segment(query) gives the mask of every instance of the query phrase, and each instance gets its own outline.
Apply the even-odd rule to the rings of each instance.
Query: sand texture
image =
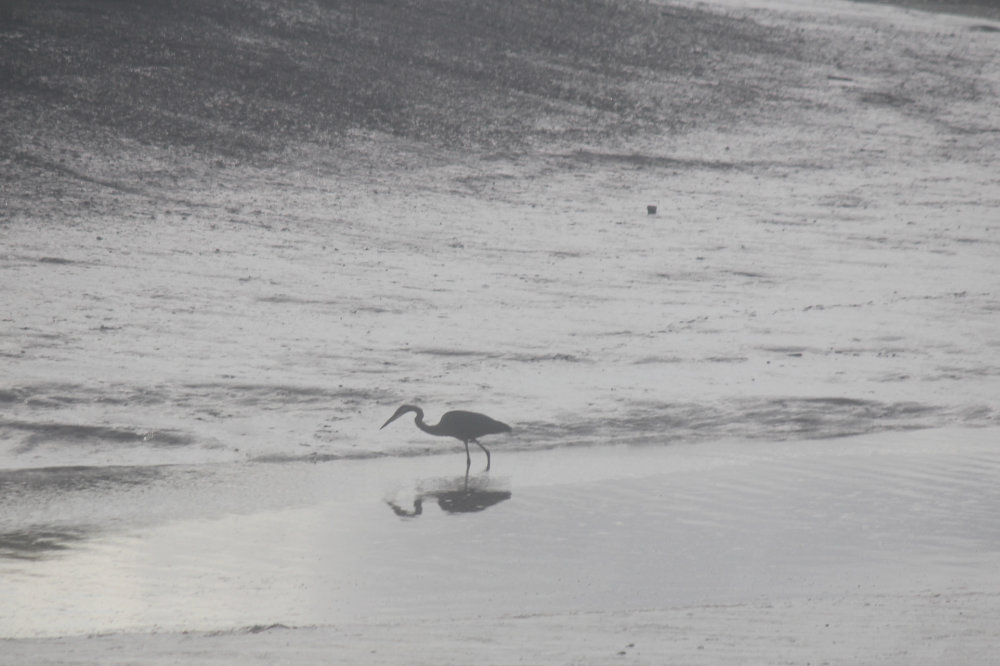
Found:
[[[702,2],[431,0],[421,3],[244,0],[64,3],[0,2],[0,361],[0,664],[800,664],[989,664],[1000,646],[1000,217],[1000,23],[988,3]],[[514,428],[485,438],[493,465],[474,444],[468,473],[463,443],[418,432],[408,417],[378,429],[401,403],[420,404],[432,424],[449,408],[482,411]]]

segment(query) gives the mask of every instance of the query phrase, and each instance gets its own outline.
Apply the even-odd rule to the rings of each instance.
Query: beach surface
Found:
[[[26,512],[44,505],[54,521],[86,504],[90,519],[37,536],[32,546],[4,543],[1,626],[19,639],[3,641],[6,663],[317,663],[329,659],[354,663],[815,663],[941,664],[987,663],[994,653],[1000,616],[1000,546],[997,429],[953,429],[776,443],[730,441],[674,446],[607,446],[505,454],[490,473],[434,476],[464,466],[457,456],[333,463],[270,463],[238,468],[168,468],[155,477],[111,492],[78,488],[43,497],[40,489],[18,494]],[[4,496],[5,505],[19,512],[18,499]]]
[[[21,664],[518,664],[987,664],[1000,644],[1000,328],[1000,104],[1000,23],[981,2],[965,14],[931,13],[874,3],[716,0],[712,3],[586,3],[607,14],[587,22],[552,3],[533,5],[554,27],[485,0],[400,17],[381,3],[286,3],[270,14],[265,0],[227,0],[212,8],[177,0],[152,22],[43,2],[0,7],[6,93],[2,101],[0,394],[0,663]],[[428,437],[405,418],[378,429],[401,403],[421,404],[431,424],[448,409],[479,410],[514,427],[510,435],[484,437],[493,466],[474,445],[468,473],[461,441]],[[469,31],[476,58],[441,36],[440,20]],[[316,62],[352,76],[332,82],[294,64]],[[360,97],[357,107],[330,109],[340,90]],[[368,82],[394,71],[393,94]],[[506,34],[505,41],[479,40],[485,26]],[[178,5],[207,15],[187,23]],[[128,65],[131,47],[151,60]],[[103,39],[77,39],[81,25]]]

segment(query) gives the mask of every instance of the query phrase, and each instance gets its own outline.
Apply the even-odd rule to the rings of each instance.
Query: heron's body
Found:
[[[456,438],[465,444],[467,455],[467,467],[472,464],[468,446],[470,441],[476,443],[487,455],[487,471],[490,467],[490,452],[477,439],[487,435],[511,432],[511,427],[480,413],[460,410],[450,411],[443,414],[438,423],[433,425],[425,423],[422,409],[412,405],[403,405],[383,424],[382,428],[406,413],[412,412],[416,414],[415,424],[423,431],[436,436],[448,436]]]

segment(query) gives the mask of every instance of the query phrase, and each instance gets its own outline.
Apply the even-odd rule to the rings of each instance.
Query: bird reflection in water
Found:
[[[402,518],[414,518],[423,514],[423,505],[426,500],[436,501],[439,507],[448,514],[471,513],[480,512],[511,498],[508,481],[484,475],[470,478],[467,472],[464,477],[426,480],[418,483],[412,509],[405,508],[395,501],[387,499],[386,503],[396,515]]]

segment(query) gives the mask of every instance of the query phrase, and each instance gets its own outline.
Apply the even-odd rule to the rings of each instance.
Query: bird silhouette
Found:
[[[415,423],[421,430],[429,434],[439,436],[450,436],[462,441],[465,445],[467,456],[467,471],[471,463],[471,456],[469,452],[469,442],[474,442],[486,453],[487,459],[486,471],[490,469],[491,461],[490,451],[477,440],[486,435],[512,432],[510,426],[479,413],[459,410],[446,412],[435,425],[429,425],[425,423],[423,410],[419,407],[411,405],[403,405],[382,425],[380,429],[384,428],[392,422],[407,413],[412,412],[416,414]]]

